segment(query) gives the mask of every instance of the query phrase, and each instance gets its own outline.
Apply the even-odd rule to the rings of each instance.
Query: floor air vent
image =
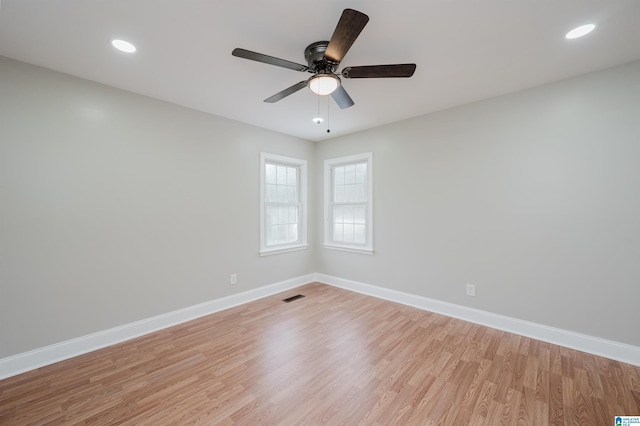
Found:
[[[290,303],[290,302],[306,297],[303,295],[299,294],[285,299],[283,299],[283,302]]]

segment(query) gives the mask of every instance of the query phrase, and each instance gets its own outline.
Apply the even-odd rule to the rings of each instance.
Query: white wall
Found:
[[[375,256],[369,256],[321,249],[318,260],[321,273],[466,306],[640,347],[638,304],[640,300],[640,61],[616,68],[326,141],[318,145],[316,167],[320,172],[324,159],[370,151],[374,152],[374,176]],[[464,296],[466,282],[477,285],[476,298]],[[320,204],[322,182],[318,178],[316,190]],[[417,96],[430,96],[427,87]]]
[[[259,258],[259,151],[308,159],[310,183],[314,185],[313,143],[165,103],[0,57],[0,358],[70,339],[246,290],[315,272],[315,233],[309,233],[312,249]],[[232,287],[228,284],[230,273],[238,273],[238,284]],[[310,219],[314,222],[312,199]]]

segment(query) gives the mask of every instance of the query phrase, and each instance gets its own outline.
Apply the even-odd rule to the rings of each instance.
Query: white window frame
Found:
[[[374,252],[373,235],[373,152],[366,153],[336,158],[324,160],[324,240],[323,247],[330,249],[341,250],[372,255]],[[365,244],[352,244],[341,242],[337,242],[333,240],[333,172],[334,167],[357,162],[367,162],[367,167],[366,190],[367,198],[365,209]]]
[[[307,238],[307,160],[260,152],[260,250],[259,252],[261,256],[285,252],[295,250],[305,249],[308,247]],[[299,169],[299,192],[300,198],[298,203],[299,207],[299,213],[298,232],[299,237],[298,242],[268,246],[267,243],[266,217],[268,204],[266,200],[266,163],[274,164],[272,163],[296,167]]]

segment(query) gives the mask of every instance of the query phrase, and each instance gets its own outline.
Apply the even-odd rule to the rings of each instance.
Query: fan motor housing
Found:
[[[305,59],[311,71],[322,73],[333,73],[337,65],[329,62],[325,59],[324,54],[330,41],[319,41],[313,43],[306,47],[305,52]]]

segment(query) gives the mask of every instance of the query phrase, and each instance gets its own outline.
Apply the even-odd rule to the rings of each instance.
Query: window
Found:
[[[306,171],[307,161],[303,160],[264,153],[260,154],[260,200],[261,204],[260,225],[260,254],[262,255],[295,249],[306,248],[307,242]]]
[[[325,186],[324,202],[325,212],[324,243],[325,247],[373,254],[372,184],[372,152],[358,155],[325,160],[324,174]]]

